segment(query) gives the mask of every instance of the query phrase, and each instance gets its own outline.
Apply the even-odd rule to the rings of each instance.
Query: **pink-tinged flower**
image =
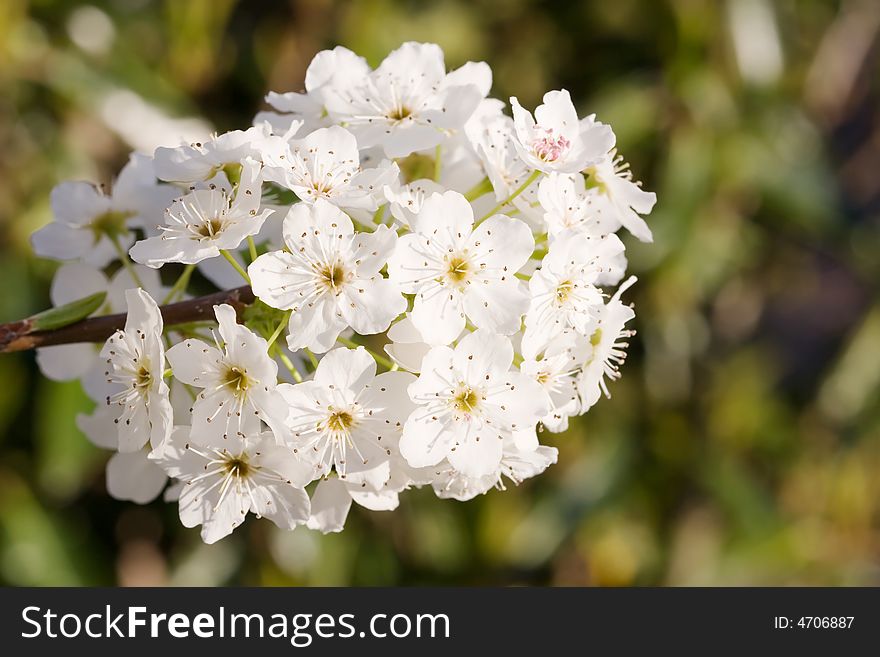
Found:
[[[614,147],[615,137],[609,126],[596,122],[591,116],[580,121],[567,90],[551,91],[544,95],[543,102],[535,111],[534,117],[520,105],[515,96],[510,98],[515,127],[517,149],[525,162],[534,169],[549,173],[555,171],[569,173],[575,173],[598,161]]]

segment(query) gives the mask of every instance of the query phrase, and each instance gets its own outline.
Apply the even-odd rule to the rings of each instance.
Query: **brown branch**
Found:
[[[48,346],[87,342],[103,342],[117,330],[125,327],[126,313],[116,314],[89,318],[58,329],[46,331],[32,331],[30,320],[21,320],[0,325],[0,354]],[[165,326],[214,319],[213,306],[220,304],[230,304],[239,312],[246,306],[252,304],[255,299],[250,286],[240,287],[160,307]]]

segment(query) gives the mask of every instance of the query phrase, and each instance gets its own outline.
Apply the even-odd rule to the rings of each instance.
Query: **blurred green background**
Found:
[[[872,0],[798,2],[793,0],[555,2],[523,0],[387,2],[191,0],[186,2],[5,0],[0,12],[0,321],[14,320],[46,307],[54,264],[33,258],[27,236],[49,219],[49,190],[64,178],[110,181],[133,147],[144,147],[164,122],[194,130],[246,127],[268,90],[299,90],[311,55],[335,44],[346,45],[376,63],[403,40],[438,41],[451,68],[471,59],[486,59],[495,70],[494,97],[516,96],[532,107],[546,89],[567,87],[583,113],[594,112],[616,129],[621,152],[660,202],[650,219],[655,245],[627,241],[633,270],[642,280],[633,291],[639,332],[613,399],[599,404],[566,434],[543,436],[560,450],[559,463],[534,481],[466,503],[436,500],[429,490],[406,493],[396,513],[371,513],[355,507],[343,534],[280,533],[268,522],[251,520],[230,538],[209,548],[176,520],[176,505],[117,503],[104,493],[104,453],[92,447],[73,425],[74,414],[90,407],[78,384],[55,384],[41,377],[30,354],[0,356],[0,581],[11,584],[247,584],[880,585],[880,138],[880,6]]]

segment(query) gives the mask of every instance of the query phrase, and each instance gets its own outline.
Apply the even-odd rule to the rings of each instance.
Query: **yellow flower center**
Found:
[[[236,366],[232,366],[227,369],[224,380],[224,385],[230,388],[235,395],[245,394],[252,383],[245,370]]]
[[[564,281],[557,286],[555,294],[557,302],[560,304],[564,304],[570,297],[574,289],[574,285],[572,281]]]
[[[152,382],[152,375],[146,364],[141,363],[136,373],[135,385],[139,388],[149,387]]]
[[[348,411],[342,410],[334,410],[327,419],[325,425],[326,429],[334,433],[346,433],[354,426],[355,422],[354,417]]]
[[[452,404],[455,409],[460,412],[469,414],[473,412],[477,409],[479,402],[479,396],[476,391],[468,386],[463,386],[455,393],[452,400]]]
[[[209,220],[206,220],[195,230],[201,239],[211,239],[221,232],[223,227],[223,223],[220,219],[215,217]]]
[[[341,288],[347,280],[346,271],[338,264],[326,265],[317,272],[323,284],[335,293],[339,294]]]
[[[401,121],[411,116],[412,112],[408,107],[404,106],[398,106],[390,111],[386,117],[393,121]]]
[[[226,460],[223,464],[223,467],[227,475],[238,478],[245,478],[250,474],[251,468],[246,454],[242,454],[237,456],[228,456]]]
[[[459,284],[464,282],[468,277],[470,270],[470,265],[467,259],[459,255],[451,257],[447,262],[447,268],[446,275],[447,279],[454,283]]]

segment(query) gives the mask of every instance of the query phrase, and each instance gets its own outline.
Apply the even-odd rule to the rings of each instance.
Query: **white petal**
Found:
[[[358,334],[367,335],[381,333],[387,330],[393,320],[406,310],[407,303],[397,284],[387,279],[377,277],[369,280],[355,281],[345,287],[343,293],[339,298],[343,318]]]
[[[477,328],[485,329],[506,335],[510,335],[520,330],[523,316],[529,308],[530,298],[522,282],[512,275],[502,280],[495,280],[484,283],[479,281],[472,283],[464,297],[464,312]]]
[[[167,477],[164,471],[157,465],[149,460],[145,451],[140,450],[135,452],[114,454],[107,463],[106,476],[107,491],[113,497],[120,500],[128,500],[140,504],[148,503],[157,497],[166,485]]]
[[[400,452],[409,465],[416,468],[435,465],[445,458],[455,441],[456,435],[453,431],[444,429],[444,423],[432,416],[431,412],[423,408],[417,408],[409,417],[405,423],[399,446]]]
[[[311,499],[311,515],[306,525],[311,529],[327,533],[342,531],[351,505],[351,497],[345,484],[337,478],[331,478],[320,481]]]
[[[534,250],[534,238],[531,230],[523,221],[503,215],[494,215],[481,223],[474,230],[469,240],[472,249],[481,255],[477,256],[481,263],[485,263],[489,268],[501,268],[506,266],[508,275],[512,277],[528,260]]]
[[[61,345],[40,348],[36,350],[36,360],[41,372],[48,378],[55,381],[66,381],[82,377],[100,362],[97,351],[94,345],[85,343]]]
[[[454,366],[456,371],[464,374],[467,381],[474,383],[482,380],[487,373],[494,378],[505,376],[513,361],[513,348],[509,339],[504,336],[485,330],[480,329],[467,335],[459,341],[454,353]]]
[[[457,446],[449,451],[448,458],[451,465],[462,474],[468,477],[479,478],[492,474],[497,471],[501,460],[503,448],[503,440],[501,435],[487,426],[472,428],[465,440],[461,440]]]
[[[222,353],[216,348],[196,339],[188,339],[171,347],[165,355],[172,368],[174,377],[184,383],[204,388],[210,381],[204,376],[206,372],[217,372],[218,364],[222,359]]]
[[[346,326],[346,322],[337,315],[337,306],[335,300],[325,295],[314,302],[311,307],[307,306],[291,314],[289,324],[288,346],[293,352],[306,347],[317,353],[323,353],[332,348],[341,332]]]
[[[344,390],[349,390],[357,394],[374,378],[377,367],[374,359],[363,346],[356,349],[337,348],[326,353],[319,363],[314,378],[315,383],[322,386]]]
[[[461,292],[435,288],[426,294],[418,294],[415,299],[413,309],[410,314],[410,318],[427,343],[437,345],[448,344],[456,339],[465,327],[466,322]]]

